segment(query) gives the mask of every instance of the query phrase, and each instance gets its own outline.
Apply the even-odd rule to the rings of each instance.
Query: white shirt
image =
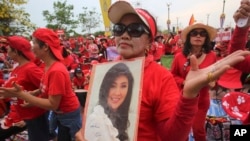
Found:
[[[94,106],[94,112],[92,113],[87,117],[85,129],[85,139],[88,141],[121,141],[117,138],[118,134],[118,130],[113,126],[111,121],[105,113],[103,107],[99,105],[98,104],[95,108]]]

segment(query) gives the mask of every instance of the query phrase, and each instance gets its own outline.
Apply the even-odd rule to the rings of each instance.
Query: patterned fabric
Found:
[[[28,133],[26,129],[25,131],[19,133],[15,135],[13,135],[8,139],[5,140],[7,141],[29,141],[28,137]]]
[[[210,106],[208,111],[205,125],[204,125],[206,129],[206,137],[208,141],[229,141],[230,137],[230,125],[242,124],[242,122],[236,119],[230,118],[223,108],[222,103],[223,102],[219,99],[211,99],[210,102]],[[189,141],[195,141],[193,135],[192,130],[189,135]]]
[[[227,114],[222,107],[222,103],[221,100],[217,99],[211,99],[210,101],[210,105],[209,109],[207,113],[208,116],[221,117],[227,116]]]
[[[222,105],[227,114],[231,117],[239,120],[243,122],[245,122],[247,121],[249,117],[250,105],[250,95],[246,94],[247,93],[237,92],[232,92],[225,95],[222,100]]]
[[[211,117],[207,117],[207,121],[205,126],[207,134],[207,140],[212,141],[229,141],[230,139],[230,125],[231,123],[229,119],[228,121],[228,119],[224,117],[225,118]]]

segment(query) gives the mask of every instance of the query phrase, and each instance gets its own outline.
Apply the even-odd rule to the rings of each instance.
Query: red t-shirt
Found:
[[[23,87],[24,90],[31,91],[39,88],[40,83],[43,72],[41,68],[40,68],[32,62],[30,62],[20,66],[18,66],[11,72],[9,80],[10,80],[14,77],[16,77],[16,82]],[[15,98],[11,98],[11,103],[16,106],[16,108],[18,112],[23,119],[32,119],[37,117],[41,115],[47,111],[45,110],[35,106],[31,107],[23,107],[19,105],[23,103],[23,100]],[[7,81],[6,83],[8,83]]]
[[[172,48],[176,43],[175,39],[173,38],[172,38],[168,40],[167,41],[165,44],[165,53],[167,53],[170,54],[168,53],[172,54]]]
[[[66,67],[70,67],[72,63],[73,64],[74,63],[74,59],[72,55],[71,54],[69,55],[65,58],[63,58],[65,59],[61,61]]]
[[[79,101],[72,89],[71,82],[70,78],[69,73],[66,68],[65,65],[60,62],[55,62],[45,73],[42,79],[42,81],[40,87],[40,88],[42,92],[42,97],[46,97],[56,95],[60,95],[62,96],[61,101],[59,105],[58,110],[63,112],[66,113],[71,112],[75,110],[80,106]]]
[[[98,56],[99,50],[97,45],[93,43],[91,44],[89,44],[88,47],[89,57],[98,58]]]
[[[185,81],[186,76],[190,69],[190,65],[186,67],[184,67],[184,65],[187,61],[187,57],[181,52],[176,54],[173,60],[171,68],[171,72],[173,75],[179,88],[182,89],[183,83],[184,79]],[[215,53],[211,51],[210,53],[206,54],[206,56],[202,63],[199,66],[199,68],[204,68],[216,62],[217,60],[216,54]]]
[[[155,47],[153,47],[155,50],[153,54],[154,58],[154,60],[160,60],[163,55],[165,55],[165,47],[163,43],[156,42],[152,45]]]
[[[76,86],[78,90],[79,89],[84,89],[85,87],[85,82],[86,80],[84,74],[82,78],[80,78],[75,76],[75,78],[74,76],[72,80],[73,86]]]
[[[177,46],[174,46],[172,50],[172,54],[175,55],[181,52],[182,52],[182,48],[176,45]]]

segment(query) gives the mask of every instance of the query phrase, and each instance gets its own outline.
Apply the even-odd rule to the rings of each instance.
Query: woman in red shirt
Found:
[[[15,86],[17,90],[14,95],[19,98],[24,100],[32,105],[48,110],[52,110],[56,117],[58,128],[58,141],[65,141],[74,140],[75,134],[81,127],[81,117],[80,104],[78,99],[75,93],[73,92],[69,73],[66,67],[61,61],[64,59],[62,55],[62,49],[60,45],[60,41],[58,37],[54,31],[50,29],[46,28],[38,28],[33,32],[32,37],[33,47],[33,51],[37,58],[41,59],[45,63],[45,68],[44,73],[42,77],[39,89],[30,92],[22,91],[21,87],[16,84]],[[12,95],[12,92],[6,92],[6,95]],[[36,94],[39,94],[39,97],[35,97]],[[27,94],[32,93],[33,95]]]
[[[8,56],[19,64],[11,71],[9,79],[5,82],[4,86],[11,87],[11,83],[15,82],[21,86],[23,90],[28,91],[32,91],[38,89],[40,85],[41,79],[43,74],[43,70],[34,63],[35,57],[31,50],[31,46],[29,41],[23,37],[17,36],[11,36],[7,38],[9,45],[7,48],[7,52]],[[32,106],[24,107],[25,103],[24,100],[16,97],[11,97],[11,103],[21,119],[25,120],[27,124],[28,133],[30,141],[44,141],[48,140],[49,127],[48,122],[48,115],[46,110],[36,106]],[[39,128],[36,127],[39,126]]]
[[[110,6],[108,14],[110,21],[114,24],[113,31],[115,38],[117,49],[121,59],[124,60],[132,59],[138,57],[145,57],[145,63],[143,75],[143,82],[141,102],[139,116],[139,123],[137,133],[137,141],[161,141],[165,140],[172,141],[185,141],[187,138],[197,111],[199,97],[204,96],[199,94],[200,89],[208,84],[208,82],[215,80],[222,73],[226,70],[227,65],[232,65],[244,59],[241,55],[249,54],[249,52],[238,52],[238,54],[234,54],[234,59],[228,59],[226,63],[220,65],[220,69],[210,70],[215,66],[211,66],[203,70],[198,69],[197,61],[194,56],[191,56],[191,69],[186,79],[186,82],[182,92],[180,93],[178,88],[172,75],[168,70],[155,62],[152,56],[148,55],[147,53],[156,33],[157,29],[156,23],[154,20],[153,16],[143,9],[134,9],[127,1],[117,1]],[[81,132],[78,132],[77,136],[80,140],[81,136]]]
[[[205,69],[198,69],[197,61],[195,56],[191,56],[191,68],[186,78],[186,83],[183,89],[183,92],[180,93],[172,75],[168,70],[154,61],[152,57],[148,56],[147,52],[153,40],[157,30],[155,21],[153,16],[143,9],[134,9],[127,1],[116,1],[110,8],[108,12],[109,19],[114,24],[113,31],[117,47],[122,60],[128,60],[140,57],[145,57],[145,65],[143,75],[143,83],[139,117],[139,123],[137,133],[137,141],[159,141],[163,140],[174,141],[183,141],[187,139],[189,133],[195,116],[197,111],[199,95],[199,90],[210,82],[216,79],[227,69],[228,65],[232,65],[244,59],[244,55],[250,54],[248,51],[239,51],[225,58],[226,62],[222,63],[218,69],[212,69],[219,64],[212,65]],[[35,104],[35,99],[27,96],[25,92],[21,91],[17,85],[14,84],[15,88],[0,88],[0,95],[7,91],[9,95],[16,95],[19,97],[26,99]],[[65,81],[63,81],[57,77],[56,83]],[[82,136],[81,132],[78,132],[77,138]],[[43,104],[50,102],[45,99]],[[55,74],[51,76],[54,81],[53,76],[58,74],[54,73]],[[62,85],[60,85],[60,89],[63,89]],[[43,48],[48,49],[48,46]],[[44,55],[44,50],[41,55]]]
[[[185,28],[182,32],[181,37],[184,43],[183,51],[175,55],[175,56],[172,63],[171,70],[172,73],[180,90],[182,90],[185,83],[185,80],[188,73],[190,69],[190,57],[191,55],[195,55],[197,57],[198,61],[199,68],[204,68],[216,62],[216,54],[212,51],[211,42],[215,38],[217,31],[212,27],[205,25],[201,23],[196,23]],[[205,87],[201,89],[199,93],[200,95],[198,103],[198,111],[194,120],[192,128],[195,140],[200,141],[206,141],[206,133],[204,125],[205,125],[207,111],[209,107],[210,102],[209,93],[209,87]]]

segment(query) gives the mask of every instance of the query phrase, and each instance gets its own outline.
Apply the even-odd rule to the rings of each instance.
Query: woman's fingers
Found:
[[[248,51],[244,51],[240,50],[233,53],[210,66],[206,68],[202,69],[199,69],[198,66],[197,58],[195,56],[191,56],[190,59],[191,70],[189,72],[186,78],[184,88],[184,92],[186,97],[193,97],[197,96],[199,90],[203,87],[216,80],[228,69],[239,62],[244,60],[245,56],[250,54],[250,52]]]
[[[198,70],[198,61],[195,55],[191,55],[190,58],[190,68],[191,66],[190,70],[194,71]]]
[[[229,65],[232,66],[240,62],[241,60],[242,62],[245,58],[245,56],[250,55],[250,52],[248,51],[247,51],[240,50],[236,51],[222,59],[218,61],[213,65],[216,67],[220,67],[225,65]]]
[[[17,91],[21,91],[22,90],[22,86],[21,86],[14,82],[13,85],[16,90]]]

